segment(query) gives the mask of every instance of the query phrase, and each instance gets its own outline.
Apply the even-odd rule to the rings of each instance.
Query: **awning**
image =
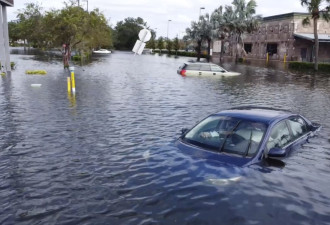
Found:
[[[305,33],[294,33],[294,36],[300,38],[311,41],[315,42],[314,41],[314,34],[312,33],[307,34]],[[319,41],[320,43],[323,42],[330,42],[330,34],[318,34]]]

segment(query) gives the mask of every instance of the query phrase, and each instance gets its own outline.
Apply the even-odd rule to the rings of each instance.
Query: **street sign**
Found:
[[[151,32],[150,31],[146,29],[142,29],[139,33],[139,38],[142,42],[146,42],[150,40],[151,36]]]
[[[151,37],[151,33],[150,31],[146,29],[142,29],[139,33],[139,35],[138,35],[140,40],[137,40],[134,46],[132,51],[137,54],[141,55],[146,44],[145,42],[149,41]]]

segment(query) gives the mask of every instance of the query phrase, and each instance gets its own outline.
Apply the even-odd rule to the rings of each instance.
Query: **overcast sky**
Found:
[[[113,27],[115,27],[116,23],[128,17],[142,17],[152,29],[156,30],[158,38],[160,36],[166,37],[168,33],[169,38],[173,38],[178,35],[181,38],[186,28],[190,26],[191,22],[198,19],[200,11],[203,14],[212,12],[221,5],[230,5],[233,0],[149,0],[80,0],[81,5],[87,10],[87,1],[89,10],[92,10],[96,8],[100,9]],[[305,8],[301,7],[300,0],[278,0],[274,1],[270,0],[256,0],[258,5],[257,10],[257,14],[264,16],[269,16],[293,12],[306,12]],[[7,7],[8,21],[15,20],[18,9],[24,8],[26,3],[34,2],[38,2],[44,9],[46,11],[52,8],[59,9],[64,7],[63,0],[38,0],[14,0],[15,7]],[[201,7],[206,8],[201,10]]]

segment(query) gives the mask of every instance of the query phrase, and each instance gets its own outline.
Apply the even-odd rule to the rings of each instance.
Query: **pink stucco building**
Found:
[[[313,61],[314,36],[313,32],[314,32],[312,20],[311,21],[311,25],[304,26],[302,22],[309,14],[303,13],[287,13],[289,14],[284,14],[267,17],[264,17],[259,27],[259,29],[250,34],[243,34],[244,45],[244,49],[246,53],[245,58],[266,59],[268,51],[270,61],[271,60],[283,60],[285,55],[288,61]],[[319,54],[320,62],[330,62],[330,24],[324,20],[320,19],[318,23],[318,31],[320,47]],[[224,47],[225,56],[235,56],[236,52],[235,47],[235,42],[230,39],[229,40],[225,40]],[[215,42],[213,47],[220,44]]]

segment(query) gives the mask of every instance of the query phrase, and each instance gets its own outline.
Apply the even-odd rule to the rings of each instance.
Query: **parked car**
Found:
[[[320,125],[312,122],[300,115],[287,111],[261,107],[253,107],[249,106],[245,107],[234,108],[210,115],[189,130],[183,128],[181,137],[177,140],[175,144],[179,149],[188,154],[222,162],[222,163],[231,164],[235,166],[244,167],[262,162],[268,158],[281,159],[288,156],[293,151],[311,138],[320,127]]]
[[[218,65],[212,63],[194,62],[187,62],[178,68],[177,73],[183,76],[232,76],[236,76],[241,74],[237,72],[231,72],[226,70]]]

